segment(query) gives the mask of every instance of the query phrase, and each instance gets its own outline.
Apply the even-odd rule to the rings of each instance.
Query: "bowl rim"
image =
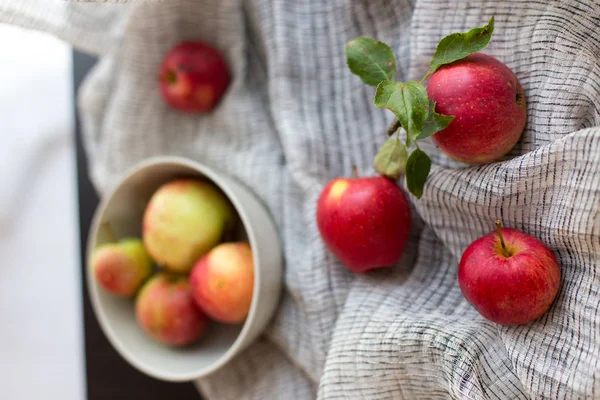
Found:
[[[233,206],[239,216],[247,235],[249,243],[252,249],[257,248],[256,242],[257,235],[244,207],[233,191],[222,181],[221,174],[198,162],[184,157],[176,156],[155,156],[146,159],[132,166],[118,179],[117,183],[110,187],[102,197],[94,213],[88,234],[85,263],[87,282],[87,289],[92,308],[102,330],[115,350],[130,364],[142,372],[157,379],[174,382],[192,381],[201,378],[214,372],[230,361],[242,349],[242,344],[249,334],[252,324],[257,316],[258,299],[261,285],[260,256],[257,251],[253,251],[254,287],[250,309],[240,332],[231,346],[212,364],[184,374],[159,373],[152,368],[137,360],[128,350],[111,327],[94,285],[91,261],[101,224],[106,213],[107,207],[116,192],[130,179],[142,170],[162,164],[173,164],[194,170],[205,177],[222,190]]]

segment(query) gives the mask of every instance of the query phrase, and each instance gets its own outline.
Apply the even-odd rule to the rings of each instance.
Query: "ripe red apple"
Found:
[[[398,262],[402,254],[409,235],[410,225],[410,209],[409,204],[403,192],[394,182],[382,176],[372,177],[358,177],[352,178],[338,178],[331,181],[323,190],[318,200],[316,213],[318,229],[325,244],[352,272],[363,272],[376,268],[391,266]]]
[[[210,317],[218,322],[235,324],[243,322],[250,310],[254,287],[254,265],[252,251],[248,243],[242,242],[224,243],[217,246],[197,262],[192,271],[190,281],[194,298],[198,306]]]
[[[471,304],[487,319],[502,325],[519,325],[535,320],[548,310],[559,290],[561,275],[560,268],[554,255],[543,242],[519,230],[510,228],[501,228],[500,221],[496,221],[497,230],[478,239],[469,245],[463,254],[458,271],[458,280],[460,288],[467,301]]]
[[[230,74],[224,59],[218,51],[206,43],[197,41],[193,42],[181,42],[166,54],[161,65],[159,74],[160,90],[166,103],[177,110],[190,113],[207,113],[213,109],[222,97],[230,82]]]
[[[472,164],[485,163],[495,160],[508,153],[518,141],[526,124],[527,110],[524,92],[517,77],[508,67],[493,57],[478,52],[465,58],[441,67],[430,77],[427,89],[428,97],[436,103],[436,112],[447,115],[455,115],[454,119],[447,128],[433,135],[432,139],[441,151],[456,160]]]
[[[208,325],[208,318],[197,306],[192,297],[187,277],[167,274],[163,273],[155,276],[143,286],[136,300],[136,317],[139,324],[150,337],[163,344],[174,346],[183,346],[191,343],[199,338],[205,331]]]
[[[152,271],[152,262],[140,239],[134,238],[127,238],[115,243],[109,243],[101,245],[95,249],[92,258],[92,265],[94,277],[99,286],[104,290],[114,295],[122,297],[129,297],[133,296],[141,285],[150,275]]]

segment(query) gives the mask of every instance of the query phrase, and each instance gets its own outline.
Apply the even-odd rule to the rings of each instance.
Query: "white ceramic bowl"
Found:
[[[93,308],[103,330],[111,343],[122,356],[137,369],[157,379],[172,381],[187,381],[208,375],[225,364],[257,338],[266,326],[276,309],[281,292],[282,264],[281,248],[275,225],[265,208],[248,189],[237,182],[194,161],[177,157],[156,157],[143,162],[134,167],[116,187],[102,199],[93,219],[87,247],[87,274],[88,288]],[[237,211],[243,225],[237,239],[247,239],[253,251],[254,261],[255,285],[250,312],[243,325],[228,325],[212,323],[206,335],[189,348],[171,348],[155,342],[145,334],[136,322],[133,300],[117,298],[103,291],[94,281],[90,262],[93,248],[110,240],[101,225],[108,221],[117,238],[141,235],[141,221],[145,205],[156,189],[164,183],[181,176],[193,176],[207,178],[219,187],[227,196]]]

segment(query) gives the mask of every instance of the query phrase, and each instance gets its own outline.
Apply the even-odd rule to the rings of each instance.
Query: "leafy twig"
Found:
[[[423,84],[428,77],[437,71],[439,67],[457,61],[483,49],[489,42],[494,29],[494,17],[486,25],[463,32],[453,33],[443,38],[439,43],[430,63],[430,68],[420,81],[397,82],[393,80],[396,73],[396,62],[392,51],[387,45],[372,38],[360,37],[348,42],[346,49],[347,62],[351,72],[360,77],[364,83],[377,87],[374,106],[388,109],[394,113],[396,118],[387,129],[387,134],[390,138],[383,144],[374,159],[374,167],[377,172],[392,179],[398,179],[402,174],[406,175],[408,189],[415,197],[420,198],[431,167],[430,158],[419,148],[417,141],[427,138],[448,127],[455,117],[435,113],[435,103],[430,100]],[[391,138],[402,127],[407,131],[406,146],[396,138]],[[414,143],[416,148],[408,157],[408,151]]]

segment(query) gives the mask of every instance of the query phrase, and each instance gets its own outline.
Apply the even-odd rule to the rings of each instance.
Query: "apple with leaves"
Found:
[[[409,236],[410,226],[410,206],[402,190],[392,181],[385,176],[367,177],[359,177],[355,169],[355,176],[351,178],[338,178],[331,181],[322,191],[317,203],[316,218],[319,231],[324,242],[333,254],[352,272],[365,272],[373,269],[394,266],[402,255]]]
[[[441,114],[454,115],[454,119],[449,126],[433,135],[432,139],[441,151],[456,160],[472,164],[486,163],[497,159],[508,153],[518,141],[526,124],[527,110],[524,91],[517,77],[505,64],[490,56],[479,53],[475,53],[438,69],[429,79],[427,90],[429,98],[436,103],[435,110]]]
[[[452,114],[457,108],[438,106],[436,99],[440,102],[446,98],[430,96],[423,83],[430,75],[435,84],[438,80],[434,75],[446,65],[454,63],[482,50],[489,42],[494,29],[494,17],[485,25],[463,33],[454,33],[443,38],[439,43],[430,64],[430,68],[420,81],[411,81],[403,82],[395,81],[396,71],[396,62],[392,50],[383,43],[367,37],[359,37],[347,43],[346,52],[348,66],[352,72],[361,78],[364,83],[377,87],[374,102],[376,107],[385,108],[393,112],[397,118],[388,129],[388,135],[392,137],[384,143],[374,159],[374,168],[380,174],[395,180],[405,174],[407,190],[417,198],[421,198],[431,166],[431,161],[428,155],[420,149],[418,142],[450,128],[457,117],[459,119],[457,126],[461,126],[466,114]],[[455,138],[457,147],[467,147],[462,141],[468,141],[474,138],[459,135]],[[514,134],[511,130],[510,138],[496,147],[504,149],[510,143],[514,144]],[[406,139],[404,143],[399,140],[399,128],[406,130]],[[481,154],[487,154],[486,143],[479,150]],[[519,114],[515,130],[521,125],[522,116]],[[517,81],[513,79],[514,89],[518,90]],[[482,121],[483,117],[476,120]]]
[[[530,322],[538,318],[548,310],[558,293],[561,276],[560,268],[556,258],[552,252],[542,241],[519,230],[510,228],[501,228],[500,221],[496,221],[496,230],[478,239],[469,245],[462,255],[458,271],[458,282],[461,290],[467,301],[475,307],[484,318],[503,325],[518,325]]]

